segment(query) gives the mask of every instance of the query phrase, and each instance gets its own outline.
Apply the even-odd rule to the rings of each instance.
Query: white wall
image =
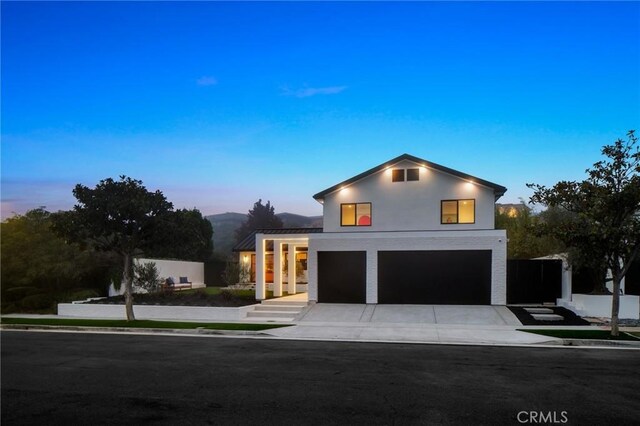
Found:
[[[228,320],[236,321],[246,318],[246,313],[255,309],[255,305],[251,305],[239,307],[201,307],[167,306],[134,305],[134,313],[137,319],[174,320],[195,320],[199,321]],[[91,304],[74,304],[64,303],[58,305],[58,315],[68,317],[94,318],[98,319],[103,318],[107,318],[126,319],[125,305]]]
[[[367,281],[366,298],[367,303],[378,303],[377,262],[377,252],[381,250],[388,251],[421,250],[492,250],[491,304],[496,305],[506,305],[506,230],[485,230],[483,231],[443,231],[421,232],[365,233],[331,233],[309,234],[308,270],[309,278],[309,301],[317,301],[318,292],[317,273],[317,251],[367,251],[367,266],[366,277]]]
[[[565,307],[573,311],[580,316],[599,317],[610,318],[612,307],[612,295],[599,295],[573,294],[571,301],[558,299],[558,305]],[[640,296],[630,295],[620,295],[619,319],[640,319]]]
[[[204,263],[200,262],[155,259],[139,258],[135,260],[137,264],[142,263],[154,262],[158,270],[159,276],[163,278],[174,277],[177,284],[179,281],[179,277],[186,276],[194,285],[199,284],[204,284]]]
[[[428,168],[420,168],[420,181],[391,182],[391,170],[397,168],[418,168],[417,164],[406,160],[396,164],[389,169],[378,172],[352,184],[345,189],[336,191],[326,196],[323,204],[324,232],[365,232],[369,231],[452,230],[494,229],[494,222],[495,197],[493,189],[467,182],[461,178]],[[441,201],[451,199],[475,199],[475,224],[441,224]],[[340,203],[372,202],[372,226],[356,226],[340,227]]]

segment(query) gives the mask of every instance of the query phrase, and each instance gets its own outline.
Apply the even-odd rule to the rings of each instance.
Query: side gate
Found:
[[[507,304],[528,304],[555,303],[557,298],[560,298],[562,294],[562,260],[529,260],[513,259],[507,261]]]

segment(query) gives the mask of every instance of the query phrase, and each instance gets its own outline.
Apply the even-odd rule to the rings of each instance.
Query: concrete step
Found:
[[[544,313],[542,314],[532,314],[532,317],[537,320],[542,321],[560,321],[564,320],[564,317],[560,315],[554,314],[548,314]]]
[[[302,307],[286,305],[258,305],[255,307],[255,311],[286,311],[298,313],[302,310]]]
[[[531,314],[553,314],[553,310],[548,308],[524,308],[525,310]]]
[[[307,302],[295,301],[289,301],[269,300],[264,300],[260,303],[263,305],[287,306],[294,306],[302,308],[307,306]]]
[[[247,317],[242,320],[243,322],[256,323],[291,323],[293,319],[294,318],[282,317],[271,317],[267,318],[251,317]]]

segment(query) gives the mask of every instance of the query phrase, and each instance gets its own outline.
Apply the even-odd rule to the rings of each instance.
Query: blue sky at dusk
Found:
[[[272,201],[277,211],[321,215],[321,207],[311,195],[405,152],[503,185],[510,189],[500,202],[515,202],[530,195],[525,182],[552,184],[561,179],[582,179],[585,169],[599,159],[601,146],[623,136],[640,123],[640,3],[549,2],[447,3],[288,3],[144,2],[32,3],[2,2],[1,150],[2,217],[42,205],[53,211],[73,206],[72,187],[77,183],[93,186],[101,179],[124,174],[144,181],[149,190],[160,189],[176,207],[198,207],[205,215],[230,211],[246,212],[258,198]]]

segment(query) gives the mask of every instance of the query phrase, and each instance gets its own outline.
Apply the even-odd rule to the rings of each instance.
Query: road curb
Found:
[[[185,335],[220,335],[243,336],[270,336],[262,331],[242,330],[221,330],[200,328],[190,329],[154,328],[124,327],[100,327],[78,326],[56,326],[42,325],[20,324],[0,324],[0,330],[33,330],[54,331],[58,330],[71,331],[80,331],[120,333],[139,333],[141,332],[153,334],[153,333],[164,334],[169,333]]]
[[[562,345],[567,346],[597,346],[620,347],[625,347],[640,348],[640,341],[636,342],[632,341],[616,340],[610,340],[588,339],[562,339]]]

